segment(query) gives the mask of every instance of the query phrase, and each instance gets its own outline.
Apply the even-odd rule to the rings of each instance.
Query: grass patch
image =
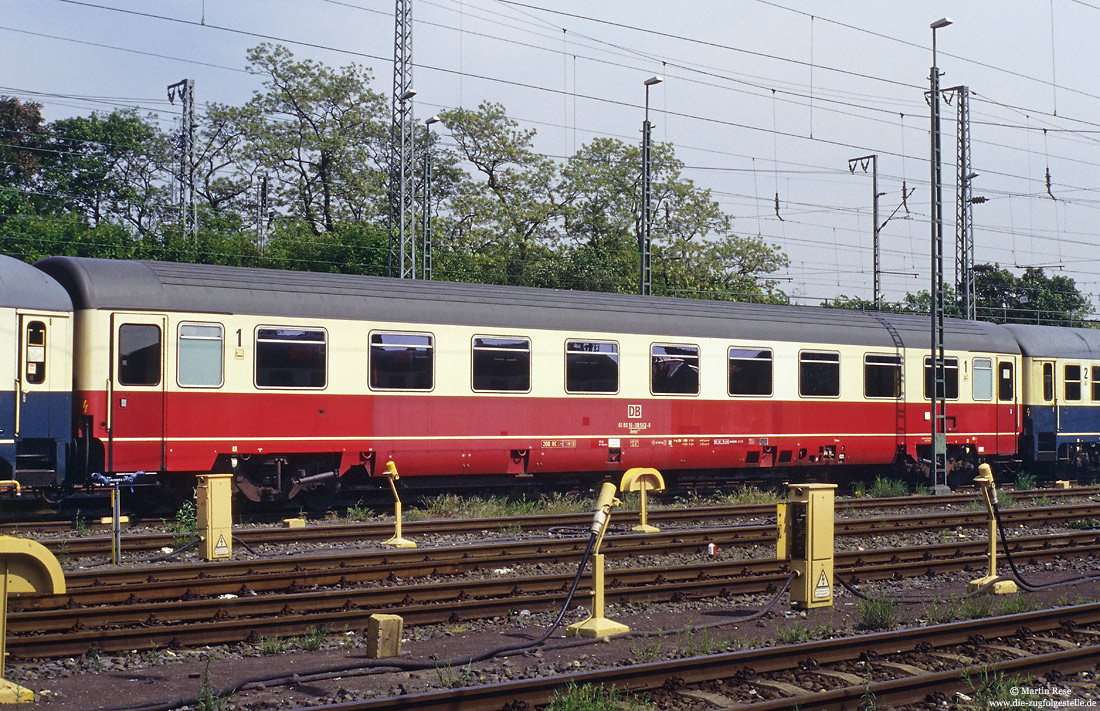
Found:
[[[795,644],[828,637],[832,631],[828,625],[821,624],[811,628],[801,625],[791,625],[776,628],[776,639],[784,644]]]
[[[166,530],[173,535],[173,545],[176,549],[185,544],[197,535],[197,509],[194,501],[185,501],[176,513],[174,522],[166,524]]]
[[[908,496],[909,492],[908,486],[905,482],[898,480],[894,480],[879,476],[874,481],[867,490],[868,495],[875,498],[888,498]]]
[[[318,625],[309,627],[305,634],[298,639],[301,647],[309,651],[315,651],[321,648],[327,635],[331,628],[331,625]]]
[[[259,639],[259,647],[262,654],[266,656],[271,656],[280,654],[286,651],[289,646],[289,641],[278,637],[265,637],[261,636]]]
[[[861,618],[860,628],[871,630],[884,630],[893,628],[897,624],[898,608],[898,603],[894,598],[882,597],[876,598],[861,599],[858,606],[858,610]]]
[[[426,518],[495,518],[543,514],[590,512],[592,503],[590,499],[579,500],[573,496],[557,494],[530,499],[523,497],[516,499],[501,497],[464,497],[448,493],[424,500],[418,508],[406,512],[406,516],[413,513],[417,519]]]
[[[440,685],[445,688],[460,688],[469,684],[476,676],[472,669],[472,663],[464,667],[460,667],[456,669],[449,664],[444,666],[437,663],[435,669]]]
[[[226,706],[235,694],[231,694],[224,696],[217,694],[215,689],[210,682],[209,675],[210,666],[213,659],[212,657],[207,657],[203,678],[194,707],[198,711],[221,711],[227,708]]]
[[[345,518],[349,521],[366,521],[374,518],[374,512],[370,507],[362,505],[361,501],[348,507]]]
[[[1037,478],[1034,474],[1023,472],[1019,472],[1016,477],[1015,488],[1017,490],[1031,490],[1036,488]]]
[[[1067,523],[1068,527],[1081,530],[1087,530],[1100,529],[1100,521],[1093,519],[1085,519],[1083,520],[1077,520]]]
[[[992,708],[1011,708],[1013,701],[1019,699],[1019,688],[1027,684],[1027,680],[1019,675],[1008,675],[1003,671],[986,668],[975,676],[966,675],[963,677],[971,688],[970,700],[962,704],[958,708],[968,711],[986,711]]]
[[[613,685],[609,688],[601,685],[584,685],[578,686],[571,681],[566,688],[555,692],[546,711],[651,711],[655,707],[635,695],[617,691]]]
[[[633,656],[641,662],[650,662],[655,660],[659,657],[663,650],[663,638],[657,637],[651,640],[648,635],[644,635],[640,638],[633,638],[631,642],[631,652]]]

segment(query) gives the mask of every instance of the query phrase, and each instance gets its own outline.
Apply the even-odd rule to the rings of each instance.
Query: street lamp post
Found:
[[[931,182],[932,186],[931,207],[931,320],[931,363],[934,373],[930,396],[931,418],[931,455],[930,469],[934,490],[938,493],[947,493],[946,450],[946,379],[944,357],[944,304],[943,281],[943,214],[942,195],[940,114],[939,109],[939,71],[936,65],[936,31],[953,23],[945,17],[931,23],[932,35],[932,66],[930,72],[931,149]]]
[[[640,253],[640,295],[651,295],[652,291],[651,256],[651,237],[650,233],[651,217],[651,173],[652,169],[651,152],[651,125],[649,119],[649,90],[651,86],[661,83],[663,79],[659,76],[654,76],[644,81],[645,88],[645,118],[643,123],[642,172],[642,226],[639,249]]]
[[[422,280],[432,280],[432,243],[431,220],[431,185],[432,163],[431,134],[431,126],[441,121],[436,114],[425,120],[426,130],[423,177],[423,209],[422,268]]]

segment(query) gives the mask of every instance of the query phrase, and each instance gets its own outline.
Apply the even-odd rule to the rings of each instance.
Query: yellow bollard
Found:
[[[399,548],[417,548],[416,543],[410,540],[406,539],[402,536],[402,505],[395,484],[399,477],[394,461],[387,461],[384,475],[388,478],[395,502],[395,535],[381,544]]]
[[[232,558],[232,474],[206,474],[197,476],[198,484],[196,491],[196,518],[202,544],[201,556],[206,561]]]
[[[0,703],[34,703],[35,695],[33,691],[15,684],[3,678],[6,654],[7,597],[13,593],[35,593],[64,594],[66,587],[63,573],[58,562],[52,553],[39,543],[25,539],[3,536],[0,540],[0,604],[4,605],[0,613]]]
[[[997,502],[997,497],[992,469],[989,464],[984,463],[979,466],[979,474],[973,481],[980,486],[989,514],[989,541],[988,556],[989,566],[987,575],[982,578],[968,582],[967,589],[969,593],[992,583],[992,592],[996,594],[1009,594],[1019,592],[1016,583],[1010,580],[1001,580],[997,574],[997,563],[996,559],[998,542],[996,521],[993,507]]]
[[[638,491],[640,495],[640,524],[633,527],[632,530],[645,533],[659,532],[660,528],[647,524],[647,490],[663,491],[665,487],[663,476],[654,468],[633,468],[624,473],[619,487],[620,491]]]
[[[834,504],[836,484],[790,484],[790,501],[777,507],[777,521],[781,529],[776,552],[789,559],[791,570],[799,576],[790,589],[790,599],[793,606],[803,609],[833,606],[834,526]]]
[[[593,545],[593,606],[591,615],[587,620],[568,626],[565,634],[590,638],[602,637],[629,632],[629,627],[604,617],[605,594],[604,589],[604,555],[598,552],[607,528],[611,510],[622,503],[615,497],[616,489],[615,484],[604,482],[597,500],[596,509],[590,531],[598,536]]]

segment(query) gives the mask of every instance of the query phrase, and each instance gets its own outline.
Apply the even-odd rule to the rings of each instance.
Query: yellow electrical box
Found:
[[[777,553],[786,553],[792,572],[798,576],[790,588],[790,598],[793,606],[806,609],[833,605],[834,515],[835,484],[792,484],[790,488],[790,501],[779,506],[778,519],[781,530]]]
[[[204,560],[230,559],[232,555],[232,474],[209,474],[198,476],[198,484],[196,492],[197,525],[202,544],[202,556]]]

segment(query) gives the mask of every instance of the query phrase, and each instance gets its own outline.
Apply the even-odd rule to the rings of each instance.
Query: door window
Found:
[[[31,321],[26,325],[25,340],[26,355],[25,368],[25,382],[32,384],[40,384],[45,381],[46,373],[46,325],[41,321]]]
[[[121,385],[136,386],[148,386],[159,385],[161,378],[161,330],[157,325],[143,324],[122,324],[119,329],[118,346],[118,381]]]

